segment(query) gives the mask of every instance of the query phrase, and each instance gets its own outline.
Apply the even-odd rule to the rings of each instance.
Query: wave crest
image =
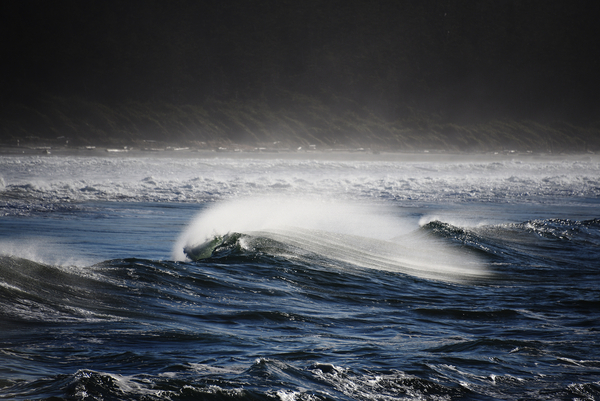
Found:
[[[382,205],[351,204],[328,200],[305,200],[278,198],[255,198],[225,202],[200,213],[178,240],[173,251],[173,257],[177,260],[210,258],[216,250],[236,243],[240,250],[265,253],[294,259],[319,258],[325,263],[331,260],[361,267],[402,273],[428,279],[459,282],[488,277],[489,273],[480,259],[470,252],[450,245],[442,239],[416,235],[417,225],[413,225]]]

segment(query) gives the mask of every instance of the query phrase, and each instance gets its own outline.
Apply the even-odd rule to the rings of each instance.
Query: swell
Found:
[[[15,321],[67,321],[79,319],[87,319],[91,320],[108,318],[117,310],[112,303],[109,293],[115,291],[108,283],[96,280],[89,274],[84,274],[75,267],[71,270],[43,264],[20,258],[4,256],[0,256],[0,301],[2,305],[1,311],[3,318]]]
[[[459,244],[483,255],[494,266],[502,268],[505,273],[518,273],[525,277],[542,273],[546,275],[569,274],[576,278],[594,274],[596,261],[600,259],[600,219],[593,219],[580,221],[554,218],[530,220],[526,222],[489,225],[474,227],[459,227],[439,221],[432,221],[422,227],[425,233]]]
[[[286,260],[257,252],[244,254],[224,250],[200,265],[194,263],[166,262],[137,259],[110,260],[88,267],[60,267],[43,264],[16,257],[0,256],[0,315],[3,322],[18,326],[36,322],[63,324],[68,323],[134,322],[166,324],[185,321],[187,326],[220,331],[223,324],[235,324],[243,332],[245,323],[256,322],[311,321],[307,314],[296,312],[305,310],[310,304],[335,301],[346,302],[350,297],[343,294],[357,287],[358,276],[349,272],[343,275],[329,269],[291,263]],[[270,310],[270,305],[280,303],[286,306],[275,312]],[[336,288],[345,289],[339,294],[334,294]],[[260,297],[252,303],[247,301]]]
[[[183,304],[196,302],[211,293],[229,287],[226,280],[220,280],[200,273],[192,274],[172,262],[163,262],[138,259],[128,259],[107,261],[88,267],[62,267],[43,264],[20,258],[3,256],[0,259],[0,298],[2,319],[13,323],[40,322],[92,322],[132,320],[150,321],[155,320],[170,320],[169,310],[165,305]]]
[[[185,305],[214,297],[217,291],[229,291],[243,287],[244,271],[262,277],[275,273],[278,278],[267,286],[250,286],[251,290],[263,294],[278,294],[283,290],[300,291],[311,286],[356,289],[357,277],[378,279],[377,270],[413,275],[416,271],[396,260],[392,263],[389,248],[405,250],[411,242],[418,242],[424,237],[432,237],[481,256],[494,272],[495,278],[488,276],[485,282],[510,284],[518,280],[554,282],[566,279],[580,283],[581,298],[573,305],[596,302],[583,294],[584,288],[592,288],[598,281],[596,266],[600,257],[600,220],[573,221],[561,219],[527,221],[523,223],[466,228],[435,221],[392,243],[352,236],[303,230],[281,230],[248,234],[232,234],[221,240],[202,264],[134,259],[108,261],[89,267],[62,267],[43,264],[20,258],[0,256],[0,298],[3,317],[17,320],[122,319],[144,311],[135,303],[150,304],[156,299],[165,299]],[[308,294],[316,300],[323,296],[317,290]],[[554,290],[559,306],[561,289]],[[155,316],[168,315],[163,311],[153,311]],[[243,265],[243,273],[235,270]],[[376,271],[364,271],[366,266]]]

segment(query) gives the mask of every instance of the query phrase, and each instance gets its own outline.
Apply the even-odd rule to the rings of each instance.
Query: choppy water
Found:
[[[0,399],[132,400],[243,399],[286,400],[522,400],[600,400],[600,162],[596,156],[553,158],[491,156],[441,160],[437,158],[380,160],[278,158],[174,156],[164,157],[0,156]],[[196,262],[187,258],[183,248],[189,249]]]

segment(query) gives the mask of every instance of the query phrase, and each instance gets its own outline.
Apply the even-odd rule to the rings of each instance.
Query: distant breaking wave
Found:
[[[463,202],[492,200],[509,202],[517,200],[522,203],[540,197],[567,200],[600,197],[600,163],[597,159],[585,156],[562,159],[497,159],[491,154],[489,163],[478,160],[455,162],[431,162],[397,161],[292,160],[275,158],[266,160],[238,159],[163,158],[159,159],[126,157],[120,158],[81,157],[59,158],[33,156],[0,158],[0,214],[28,214],[53,210],[55,203],[96,201],[171,202],[186,203],[207,202],[262,195],[317,196],[324,193],[346,200],[380,199],[388,201]]]

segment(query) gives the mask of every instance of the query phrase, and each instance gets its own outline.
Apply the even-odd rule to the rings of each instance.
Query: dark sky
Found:
[[[133,100],[179,103],[199,103],[217,99],[253,100],[258,99],[293,99],[297,94],[322,98],[324,102],[345,99],[352,104],[367,105],[392,115],[398,104],[407,104],[460,120],[480,116],[509,115],[520,117],[549,118],[558,115],[576,120],[596,119],[599,111],[598,8],[594,1],[442,0],[418,1],[360,1],[356,0],[190,1],[82,1],[64,0],[60,1],[4,1],[0,7],[3,70],[1,81],[2,100],[32,102],[42,94],[74,95],[108,103]]]

